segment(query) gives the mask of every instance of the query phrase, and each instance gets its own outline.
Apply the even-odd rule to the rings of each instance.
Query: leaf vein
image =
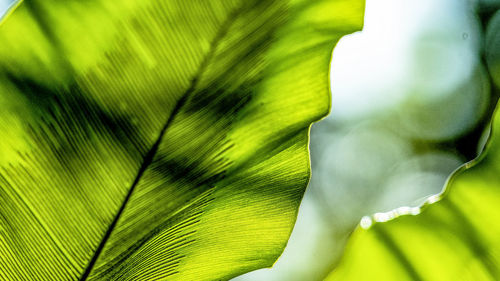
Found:
[[[84,281],[88,278],[98,259],[117,224],[138,183],[142,176],[149,166],[152,163],[163,137],[168,129],[172,124],[176,116],[184,106],[193,92],[194,92],[198,83],[198,79],[202,76],[210,61],[214,54],[218,44],[222,40],[240,12],[244,9],[244,4],[231,13],[224,22],[214,38],[210,47],[209,51],[201,63],[197,73],[191,81],[190,86],[177,102],[172,112],[165,123],[156,141],[146,155],[142,164],[117,213],[103,237],[99,245],[79,280]]]

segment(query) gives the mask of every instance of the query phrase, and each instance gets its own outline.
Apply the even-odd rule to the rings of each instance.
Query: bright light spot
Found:
[[[386,222],[394,218],[395,217],[393,213],[392,212],[389,212],[385,213],[375,213],[374,216],[375,221],[380,222]]]
[[[404,206],[406,207],[401,207],[395,210],[396,218],[397,216],[408,215],[416,215],[420,213],[420,207],[410,207]]]
[[[365,229],[367,229],[372,225],[372,221],[370,217],[366,216],[365,216],[361,219],[360,224],[360,226]]]
[[[431,204],[438,202],[440,200],[441,196],[437,194],[437,195],[430,196],[427,200],[428,203]]]
[[[391,211],[383,213],[375,213],[373,217],[376,222],[387,222],[396,218],[400,216],[407,215],[416,215],[420,214],[420,207],[411,207],[403,206]],[[362,228],[368,228],[372,225],[372,221],[369,216],[364,216],[362,219],[360,224]]]
[[[398,215],[405,215],[410,213],[411,209],[410,207],[404,206],[405,207],[400,207],[395,210],[395,211],[397,214]]]

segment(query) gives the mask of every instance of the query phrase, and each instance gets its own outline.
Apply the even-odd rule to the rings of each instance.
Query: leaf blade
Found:
[[[0,158],[3,167],[0,212],[2,216],[1,249],[0,266],[9,278],[60,279],[129,279],[169,278],[207,280],[230,277],[261,266],[270,266],[284,248],[296,215],[296,210],[309,176],[307,145],[309,125],[328,111],[327,71],[331,48],[326,42],[360,27],[362,2],[357,2],[350,22],[326,32],[318,29],[328,20],[318,23],[301,11],[311,11],[316,6],[298,1],[254,2],[243,4],[239,1],[181,1],[141,2],[132,0],[117,4],[98,1],[26,1],[0,28],[0,49],[2,82],[2,105],[9,109],[0,117],[0,127],[6,129],[8,138],[19,142],[6,143],[2,150],[16,152]],[[245,15],[236,19],[223,41],[217,45],[212,57],[207,43],[215,39],[228,15],[241,4]],[[162,126],[167,128],[156,153],[148,153],[161,136]],[[19,33],[32,34],[41,43],[35,46]],[[348,1],[330,1],[344,8]],[[38,214],[30,215],[24,201]],[[206,71],[200,66],[207,56]],[[339,10],[327,20],[344,13]],[[186,104],[176,109],[182,98]],[[153,161],[148,165],[143,164],[145,158]],[[259,222],[265,222],[266,227],[259,229]],[[287,48],[293,42],[297,42],[296,48]]]

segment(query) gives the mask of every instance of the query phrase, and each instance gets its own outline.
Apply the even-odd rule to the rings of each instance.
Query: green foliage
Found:
[[[168,1],[33,0],[23,2],[0,26],[0,126],[1,134],[0,155],[0,280],[154,280],[168,278],[179,280],[203,280],[226,279],[257,268],[271,266],[283,250],[295,220],[297,209],[309,177],[308,134],[310,124],[325,115],[329,109],[328,80],[329,60],[334,43],[343,35],[359,29],[362,23],[363,1],[341,0],[305,1],[296,0],[254,1],[225,0],[215,1],[178,0]]]
[[[434,204],[422,206],[422,213],[416,216],[405,215],[386,223],[375,223],[369,230],[358,229],[351,239],[342,262],[327,280],[430,280],[434,281],[463,280],[498,280],[500,276],[500,227],[498,223],[500,199],[500,148],[500,120],[498,110],[493,126],[493,136],[490,140],[484,157],[463,167],[451,178],[442,200]]]
[[[366,218],[361,222],[369,229],[357,229],[348,244],[344,258],[336,270],[331,273],[327,280],[384,280],[388,281],[421,280],[437,281],[460,280],[500,280],[500,226],[497,221],[500,214],[500,110],[498,104],[491,126],[491,134],[489,142],[479,158],[462,166],[450,179],[443,194],[433,197],[420,208],[401,208],[389,213],[374,215],[375,223]],[[484,57],[493,83],[492,88],[498,98],[499,62],[498,50],[500,39],[500,14],[496,9],[500,8],[497,1],[485,1],[478,10],[484,23],[487,23]]]

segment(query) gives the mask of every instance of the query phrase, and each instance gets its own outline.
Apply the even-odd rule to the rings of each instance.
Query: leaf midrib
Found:
[[[218,45],[227,33],[227,32],[238,15],[243,10],[244,4],[230,12],[227,18],[222,24],[212,42],[209,50],[199,67],[197,72],[191,82],[189,87],[184,93],[181,98],[177,101],[175,106],[161,130],[157,139],[144,158],[143,162],[117,213],[109,226],[93,256],[87,265],[83,273],[79,279],[81,281],[86,281],[93,269],[97,261],[112,233],[116,225],[132,195],[140,179],[151,163],[152,163],[165,134],[173,122],[176,116],[187,102],[190,96],[195,90],[200,78],[206,69],[217,48]]]

